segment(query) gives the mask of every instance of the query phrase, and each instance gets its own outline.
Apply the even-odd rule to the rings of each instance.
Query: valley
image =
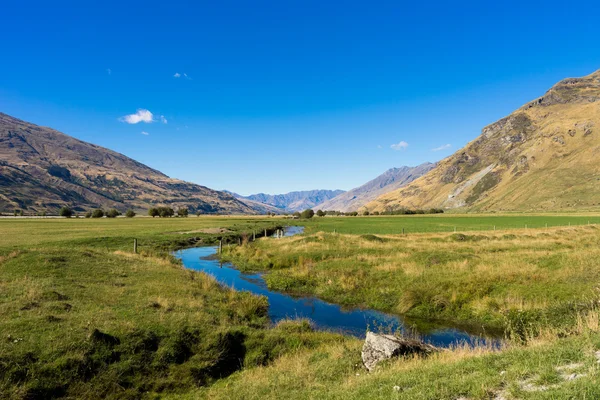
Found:
[[[479,215],[326,217],[296,220],[277,217],[224,217],[80,219],[0,219],[0,263],[2,292],[0,330],[8,335],[0,343],[0,393],[6,398],[59,397],[74,394],[88,398],[160,397],[171,398],[276,398],[283,392],[287,398],[454,398],[486,398],[492,393],[524,399],[537,398],[540,392],[527,386],[530,378],[549,396],[596,395],[598,372],[595,355],[600,349],[600,329],[597,305],[597,283],[600,271],[595,255],[600,241],[600,215],[579,213],[572,215],[493,216]],[[210,275],[185,269],[170,252],[191,246],[214,246],[223,239],[222,261],[232,260],[240,270],[264,271],[268,289],[299,295],[309,294],[349,308],[358,306],[391,312],[406,318],[425,340],[446,324],[503,332],[504,343],[501,348],[455,344],[449,350],[427,358],[402,358],[381,364],[375,373],[365,373],[360,360],[361,339],[322,329],[308,319],[279,318],[273,326],[268,298],[222,286]],[[258,237],[254,242],[251,235],[289,225],[303,226],[306,232],[286,238]],[[577,380],[568,380],[553,369],[576,363]],[[431,232],[455,224],[459,232]],[[415,227],[410,234],[397,233],[403,225]],[[138,240],[138,254],[133,253],[133,238]],[[526,221],[531,227],[509,227]]]

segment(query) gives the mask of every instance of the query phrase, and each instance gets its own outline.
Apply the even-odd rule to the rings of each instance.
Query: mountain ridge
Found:
[[[228,194],[216,191],[203,186],[171,178],[159,171],[115,151],[82,141],[51,128],[43,127],[0,113],[0,210],[11,211],[16,208],[37,211],[46,210],[55,211],[65,205],[81,210],[98,207],[113,207],[123,211],[128,208],[140,210],[155,206],[187,207],[191,212],[252,214],[257,212]]]
[[[274,207],[281,212],[291,212],[302,211],[306,209],[310,209],[344,192],[343,190],[316,189],[305,191],[294,191],[283,194],[279,194],[271,195],[272,194],[259,193],[247,196],[243,196],[235,193],[229,192],[242,201],[247,200],[263,204]]]
[[[454,154],[439,162],[436,168],[407,186],[379,197],[364,207],[371,211],[383,211],[401,208],[418,208],[441,207],[448,209],[462,209],[468,211],[546,211],[595,208],[600,204],[600,70],[581,78],[567,78],[552,86],[544,95],[525,104],[509,115],[483,128],[480,135]]]
[[[426,162],[414,167],[405,166],[396,168],[390,168],[382,174],[375,178],[358,187],[341,194],[319,205],[322,210],[328,210],[345,212],[356,211],[372,200],[385,193],[399,188],[408,184],[429,171],[435,167],[435,163]]]

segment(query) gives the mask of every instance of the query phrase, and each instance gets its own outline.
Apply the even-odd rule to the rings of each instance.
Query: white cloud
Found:
[[[136,113],[124,116],[119,119],[121,122],[125,122],[129,124],[136,124],[140,122],[150,123],[154,122],[154,117],[152,113],[148,110],[144,109],[138,109]]]
[[[109,75],[113,74],[112,73],[112,70],[109,68],[107,68],[106,71],[108,74]]]
[[[432,149],[430,150],[435,152],[445,150],[450,148],[453,146],[450,144],[446,144]]]
[[[383,147],[380,145],[378,145],[377,148],[380,149]]]
[[[149,133],[145,131],[142,131],[141,134],[147,136],[149,135]]]
[[[390,146],[392,149],[397,151],[406,149],[408,147],[408,143],[404,141],[400,141],[399,143],[395,144],[393,144]]]
[[[193,79],[186,74],[188,73],[180,73],[176,72],[173,76],[175,78],[179,78],[183,77],[188,80],[192,80]]]
[[[167,124],[168,122],[166,118],[162,115],[160,116],[160,120],[163,124]]]

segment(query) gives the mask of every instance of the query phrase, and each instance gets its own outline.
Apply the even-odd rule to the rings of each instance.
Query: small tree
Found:
[[[125,214],[127,218],[131,218],[135,217],[136,213],[131,209],[130,209],[128,210],[127,210],[126,214]]]
[[[293,217],[296,218],[300,218],[301,216],[300,212],[297,211],[293,213]]]
[[[314,215],[315,214],[313,210],[311,209],[305,209],[301,214],[301,218],[308,219],[312,218]]]
[[[119,211],[113,208],[108,211],[107,210],[106,217],[109,218],[115,218],[121,214]]]
[[[188,217],[188,209],[186,208],[179,208],[177,211],[178,216],[181,217]]]
[[[67,206],[63,206],[59,211],[59,215],[63,217],[70,218],[72,217],[73,213],[72,209]]]
[[[156,208],[150,208],[148,211],[148,215],[154,218],[155,217],[160,215],[159,210]]]
[[[363,213],[364,216],[369,216],[370,214],[368,210],[365,210]]]
[[[324,211],[320,210],[318,210],[316,214],[318,217],[322,217],[326,215]]]
[[[20,214],[21,210],[17,209],[15,209],[13,213],[14,216],[18,216]]]
[[[168,207],[159,207],[158,209],[159,215],[161,218],[170,217],[174,215],[174,211],[172,208]]]
[[[85,215],[85,218],[91,218],[92,216],[92,212],[93,211],[89,210],[85,213],[84,217]]]
[[[97,209],[93,211],[91,217],[94,218],[102,218],[104,215],[104,211],[101,209]]]

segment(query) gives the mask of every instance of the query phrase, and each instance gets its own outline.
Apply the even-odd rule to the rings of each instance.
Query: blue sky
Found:
[[[458,2],[248,1],[189,2],[117,1],[38,2],[9,0],[2,5],[0,81],[0,111],[111,148],[172,176],[219,189],[226,189],[245,194],[258,192],[275,193],[313,189],[349,189],[368,181],[389,168],[438,160],[449,155],[480,134],[481,128],[543,93],[561,78],[588,74],[600,68],[600,35],[598,28],[599,3],[590,1],[571,3],[547,1]],[[140,110],[150,110],[153,122],[128,123],[124,117]]]

